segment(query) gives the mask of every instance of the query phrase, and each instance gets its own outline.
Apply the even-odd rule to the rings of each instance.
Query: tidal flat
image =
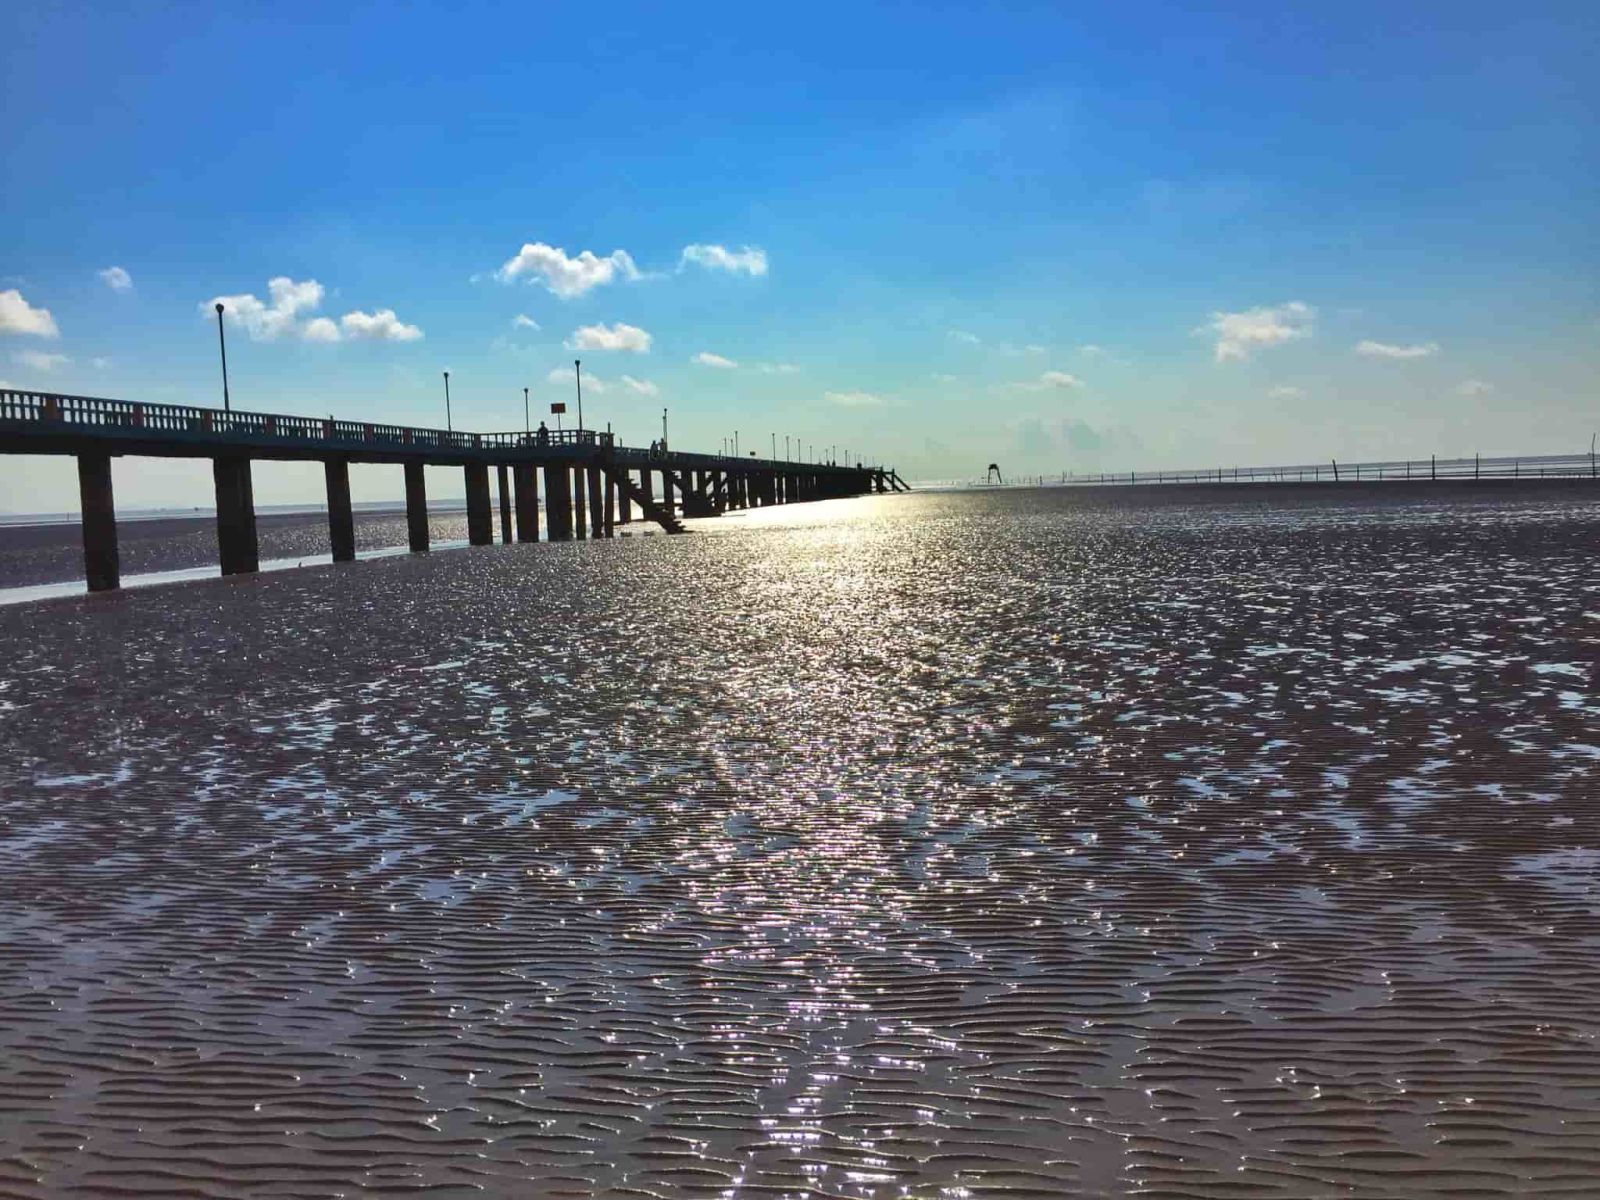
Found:
[[[1600,1167],[1600,491],[1566,488],[1227,488],[928,492],[753,511],[695,525],[691,536],[473,548],[0,607],[0,1193],[9,1196],[354,1196],[1283,1197],[1593,1196]]]

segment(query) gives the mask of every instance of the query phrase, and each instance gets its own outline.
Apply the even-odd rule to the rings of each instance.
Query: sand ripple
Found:
[[[454,1196],[1593,1196],[1600,1173],[1600,787],[1600,507],[1589,501],[1415,505],[1176,504],[1025,494],[872,499],[728,518],[697,538],[502,547],[0,610],[0,1196],[335,1196],[411,1191]]]

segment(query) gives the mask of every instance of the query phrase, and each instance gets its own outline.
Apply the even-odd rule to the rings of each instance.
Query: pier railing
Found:
[[[1439,458],[1352,463],[1338,462],[1270,467],[1247,467],[1085,474],[1065,473],[1060,478],[1061,483],[1090,485],[1217,484],[1259,482],[1337,482],[1519,479],[1600,478],[1600,465],[1592,453],[1560,455]]]
[[[0,391],[0,421],[15,421],[59,426],[64,429],[141,431],[152,433],[235,435],[297,442],[322,441],[375,447],[471,451],[502,448],[611,446],[612,434],[593,430],[565,430],[485,434],[278,414],[266,414],[5,389]]]

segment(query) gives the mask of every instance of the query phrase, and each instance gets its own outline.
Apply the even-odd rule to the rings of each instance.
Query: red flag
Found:
[[[563,414],[567,411],[565,402],[552,402],[550,408],[551,414]]]

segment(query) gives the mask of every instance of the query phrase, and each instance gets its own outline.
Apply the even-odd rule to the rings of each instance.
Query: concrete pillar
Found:
[[[598,538],[604,536],[604,499],[600,467],[591,465],[586,468],[591,536]]]
[[[531,463],[519,463],[513,469],[515,484],[516,534],[518,542],[538,542],[538,496],[537,469]]]
[[[324,461],[328,517],[332,562],[352,562],[355,557],[355,545],[352,508],[350,494],[348,461],[343,459],[330,459]]]
[[[501,534],[502,544],[508,544],[513,540],[511,513],[510,475],[508,465],[502,462],[497,468],[497,479],[499,495]]]
[[[606,474],[603,522],[604,526],[604,536],[609,538],[614,536],[617,513],[618,492],[614,478],[611,474]]]
[[[429,548],[429,523],[427,511],[424,469],[420,462],[406,462],[404,466],[404,471],[409,548],[412,553],[426,552]]]
[[[571,470],[572,507],[573,527],[576,537],[580,540],[584,540],[588,537],[585,495],[585,469],[580,465],[575,465]]]
[[[259,568],[258,547],[251,478],[251,462],[247,457],[225,457],[212,460],[216,497],[218,542],[221,573],[227,575],[256,572]]]
[[[482,463],[464,465],[468,532],[469,543],[474,546],[491,544],[493,540],[493,517],[487,465]]]
[[[110,458],[104,454],[80,454],[77,459],[82,517],[82,532],[87,588],[92,592],[117,589],[121,584]]]
[[[573,535],[571,517],[571,486],[565,464],[553,463],[544,466],[547,539],[551,541],[570,541]]]

